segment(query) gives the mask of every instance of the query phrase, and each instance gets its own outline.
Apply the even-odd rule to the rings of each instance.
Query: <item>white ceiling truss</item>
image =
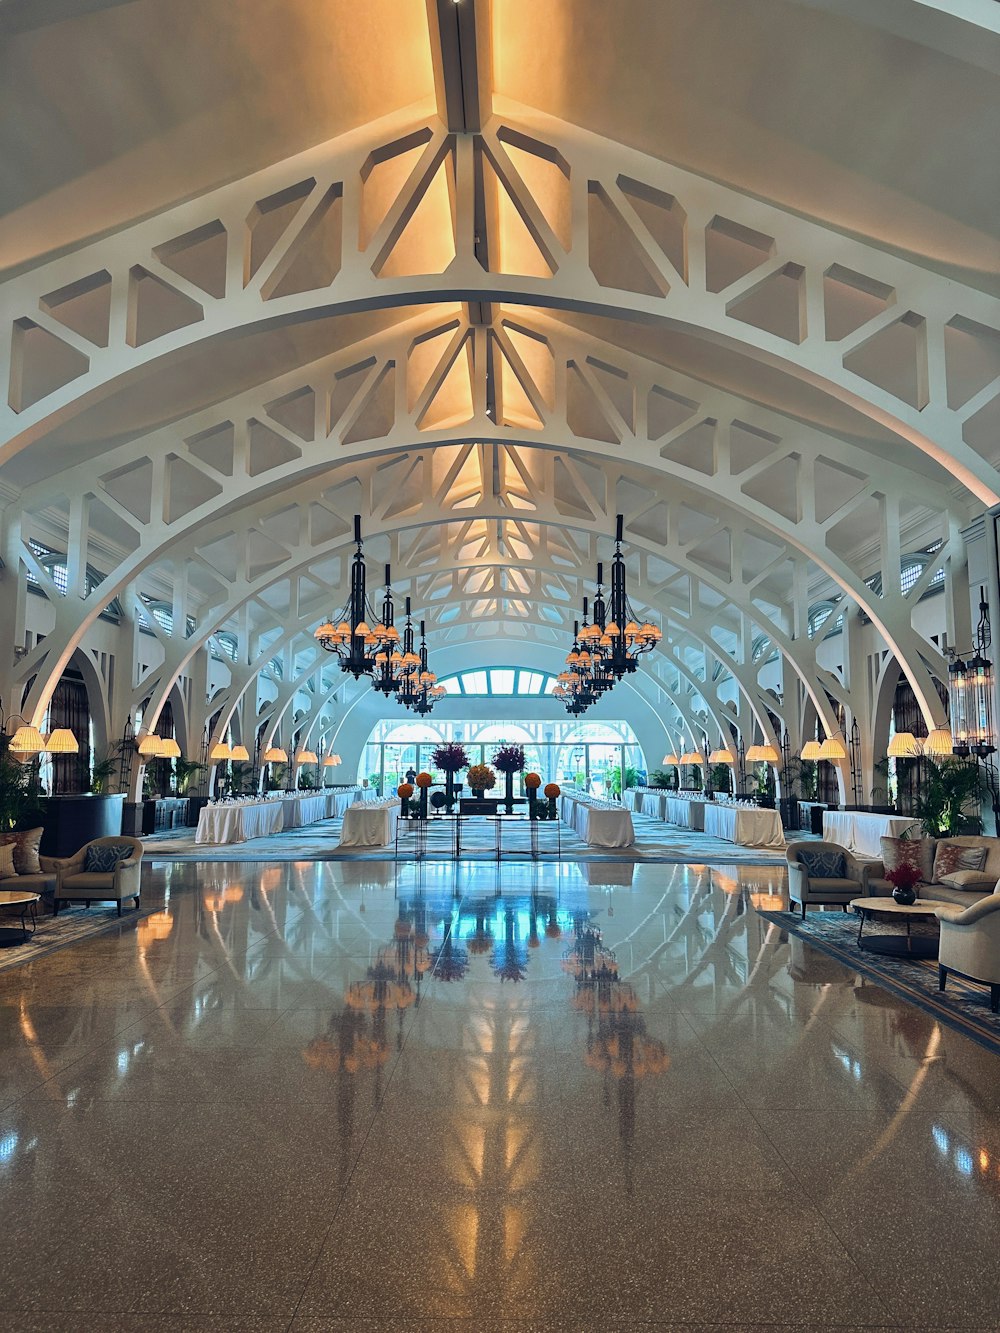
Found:
[[[953,643],[971,638],[963,530],[973,513],[1000,500],[995,424],[1000,403],[1000,301],[867,242],[532,109],[489,97],[482,0],[457,17],[444,1],[429,5],[441,119],[399,112],[30,268],[2,285],[0,464],[17,462],[4,481],[3,562],[23,577],[0,581],[0,612],[24,643],[27,574],[50,602],[45,635],[17,660],[0,662],[0,688],[39,718],[64,670],[114,598],[125,608],[118,638],[137,668],[109,704],[113,726],[148,699],[151,719],[182,680],[208,681],[198,655],[222,627],[236,639],[229,685],[191,713],[274,730],[308,692],[307,728],[320,727],[336,668],[311,639],[311,629],[344,599],[353,513],[361,513],[372,589],[386,560],[438,652],[493,630],[563,652],[598,558],[609,560],[615,513],[625,513],[633,598],[664,625],[663,650],[644,665],[634,687],[689,732],[769,731],[768,709],[794,730],[806,701],[833,731],[833,700],[855,717],[870,713],[870,682],[859,646],[862,616],[870,620],[908,678],[929,726],[943,720],[936,687],[946,663],[915,611],[942,566],[946,572],[944,628]],[[201,405],[153,414],[158,424],[59,445],[59,433],[106,401],[161,380],[198,353],[317,321],[376,313],[393,322],[322,357]],[[680,336],[791,380],[838,407],[828,422],[660,362],[656,338],[640,350],[636,330]],[[752,649],[766,635],[787,666],[783,701],[762,684],[767,665]],[[33,542],[66,552],[66,592],[59,588]],[[900,561],[913,550],[934,554],[904,594]],[[817,599],[836,600],[838,610],[812,638],[809,617]],[[277,656],[285,669],[270,698],[260,695],[260,673]],[[836,671],[820,663],[835,625],[845,644]],[[150,594],[171,608],[173,634],[145,613]],[[140,652],[140,620],[159,648]],[[88,593],[88,569],[105,577]]]

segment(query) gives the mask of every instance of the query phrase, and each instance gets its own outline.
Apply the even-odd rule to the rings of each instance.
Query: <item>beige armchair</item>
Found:
[[[1000,1012],[1000,888],[992,894],[967,907],[949,904],[942,905],[935,911],[940,924],[939,965],[939,989],[945,991],[949,971],[990,986],[990,1009],[995,1013]]]
[[[143,854],[143,844],[139,839],[122,836],[94,839],[69,858],[55,858],[52,863],[56,871],[56,883],[54,903],[54,915],[58,915],[60,905],[71,902],[117,901],[118,915],[122,914],[122,902],[129,898],[134,898],[135,908],[139,907],[140,893],[141,859]],[[89,848],[113,845],[130,847],[129,857],[117,862],[113,870],[105,872],[84,869]]]
[[[806,917],[807,905],[841,905],[845,910],[852,899],[866,896],[868,867],[838,844],[816,840],[803,840],[789,843],[786,848],[789,894],[791,902],[800,904],[802,919]],[[810,874],[800,860],[801,853],[818,853],[841,854],[844,859],[845,876],[841,877],[820,877]]]

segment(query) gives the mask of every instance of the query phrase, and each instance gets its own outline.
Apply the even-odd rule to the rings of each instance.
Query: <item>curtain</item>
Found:
[[[62,677],[53,694],[49,707],[48,722],[50,731],[62,728],[70,728],[79,743],[79,753],[75,755],[51,755],[52,795],[79,793],[85,784],[82,774],[89,773],[90,756],[89,741],[90,719],[89,701],[85,684],[81,679]]]
[[[920,740],[927,737],[927,729],[921,710],[908,680],[901,676],[894,695],[893,712],[894,729],[896,733],[909,732]],[[923,775],[923,760],[896,759],[895,766],[897,787],[896,806],[900,813],[911,814],[915,812]],[[946,685],[935,679],[937,691],[947,716],[949,703]]]

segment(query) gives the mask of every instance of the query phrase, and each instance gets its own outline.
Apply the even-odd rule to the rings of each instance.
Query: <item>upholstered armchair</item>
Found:
[[[967,978],[988,984],[990,988],[990,1008],[995,1013],[1000,1012],[1000,889],[969,907],[945,904],[935,909],[940,925],[939,965],[939,989],[945,991],[948,973],[953,971]]]
[[[790,901],[800,905],[802,918],[806,917],[807,905],[841,905],[845,910],[852,899],[866,896],[867,866],[838,844],[816,840],[804,840],[789,843],[786,848]],[[824,869],[841,873],[819,873]],[[820,864],[824,859],[828,862],[825,868]]]
[[[116,901],[120,917],[123,900],[134,898],[135,908],[139,907],[141,864],[143,845],[139,839],[123,836],[98,838],[88,843],[70,858],[55,858],[52,863],[56,870],[56,884],[53,913],[57,915],[61,904],[71,902]],[[105,848],[127,849],[127,856],[114,858]]]

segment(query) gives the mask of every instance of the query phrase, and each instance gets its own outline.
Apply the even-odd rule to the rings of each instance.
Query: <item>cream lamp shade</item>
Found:
[[[162,738],[159,754],[159,758],[174,759],[181,757],[181,752],[179,744],[173,737]]]
[[[699,765],[704,763],[704,756],[700,753],[692,750],[682,754],[679,762],[683,765]]]
[[[137,751],[140,756],[144,758],[153,758],[162,756],[162,742],[160,737],[153,733],[150,733],[140,738],[137,745]]]
[[[666,765],[678,766],[680,762],[675,752],[671,752],[663,757],[662,763]]]
[[[309,763],[314,764],[318,762],[317,754],[313,751],[306,749],[300,749],[295,756],[295,763],[299,765]]]
[[[339,766],[342,762],[339,756],[340,755],[332,754],[324,758],[323,763],[325,767],[334,767]]]
[[[250,757],[247,748],[241,744],[232,747],[230,757],[233,761],[242,762],[248,761]]]
[[[821,758],[821,745],[815,738],[806,742],[801,753],[801,759],[805,761],[815,761]]]
[[[935,728],[930,733],[923,744],[923,754],[931,756],[944,756],[952,754],[954,749],[954,741],[950,730],[946,728]]]
[[[45,742],[40,732],[36,727],[29,725],[23,725],[18,727],[10,741],[9,748],[12,753],[19,755],[31,755],[43,753],[45,747]]]
[[[223,762],[232,759],[232,752],[228,744],[224,742],[219,742],[212,746],[209,755],[210,762]]]
[[[264,762],[269,763],[287,763],[288,756],[286,751],[282,747],[270,746],[264,753],[262,757]]]
[[[746,751],[746,761],[752,763],[762,762],[776,764],[780,762],[780,758],[774,746],[768,745],[753,745]]]
[[[912,759],[919,757],[921,753],[921,747],[914,735],[908,732],[897,732],[892,738],[887,749],[887,757]]]
[[[842,760],[847,759],[847,751],[843,741],[836,735],[825,739],[820,746],[820,758],[826,760]]]
[[[79,744],[72,730],[64,728],[59,728],[52,731],[45,744],[45,749],[52,754],[79,754]]]
[[[709,757],[710,764],[725,764],[732,765],[734,761],[732,756],[728,750],[720,748],[713,751]]]

